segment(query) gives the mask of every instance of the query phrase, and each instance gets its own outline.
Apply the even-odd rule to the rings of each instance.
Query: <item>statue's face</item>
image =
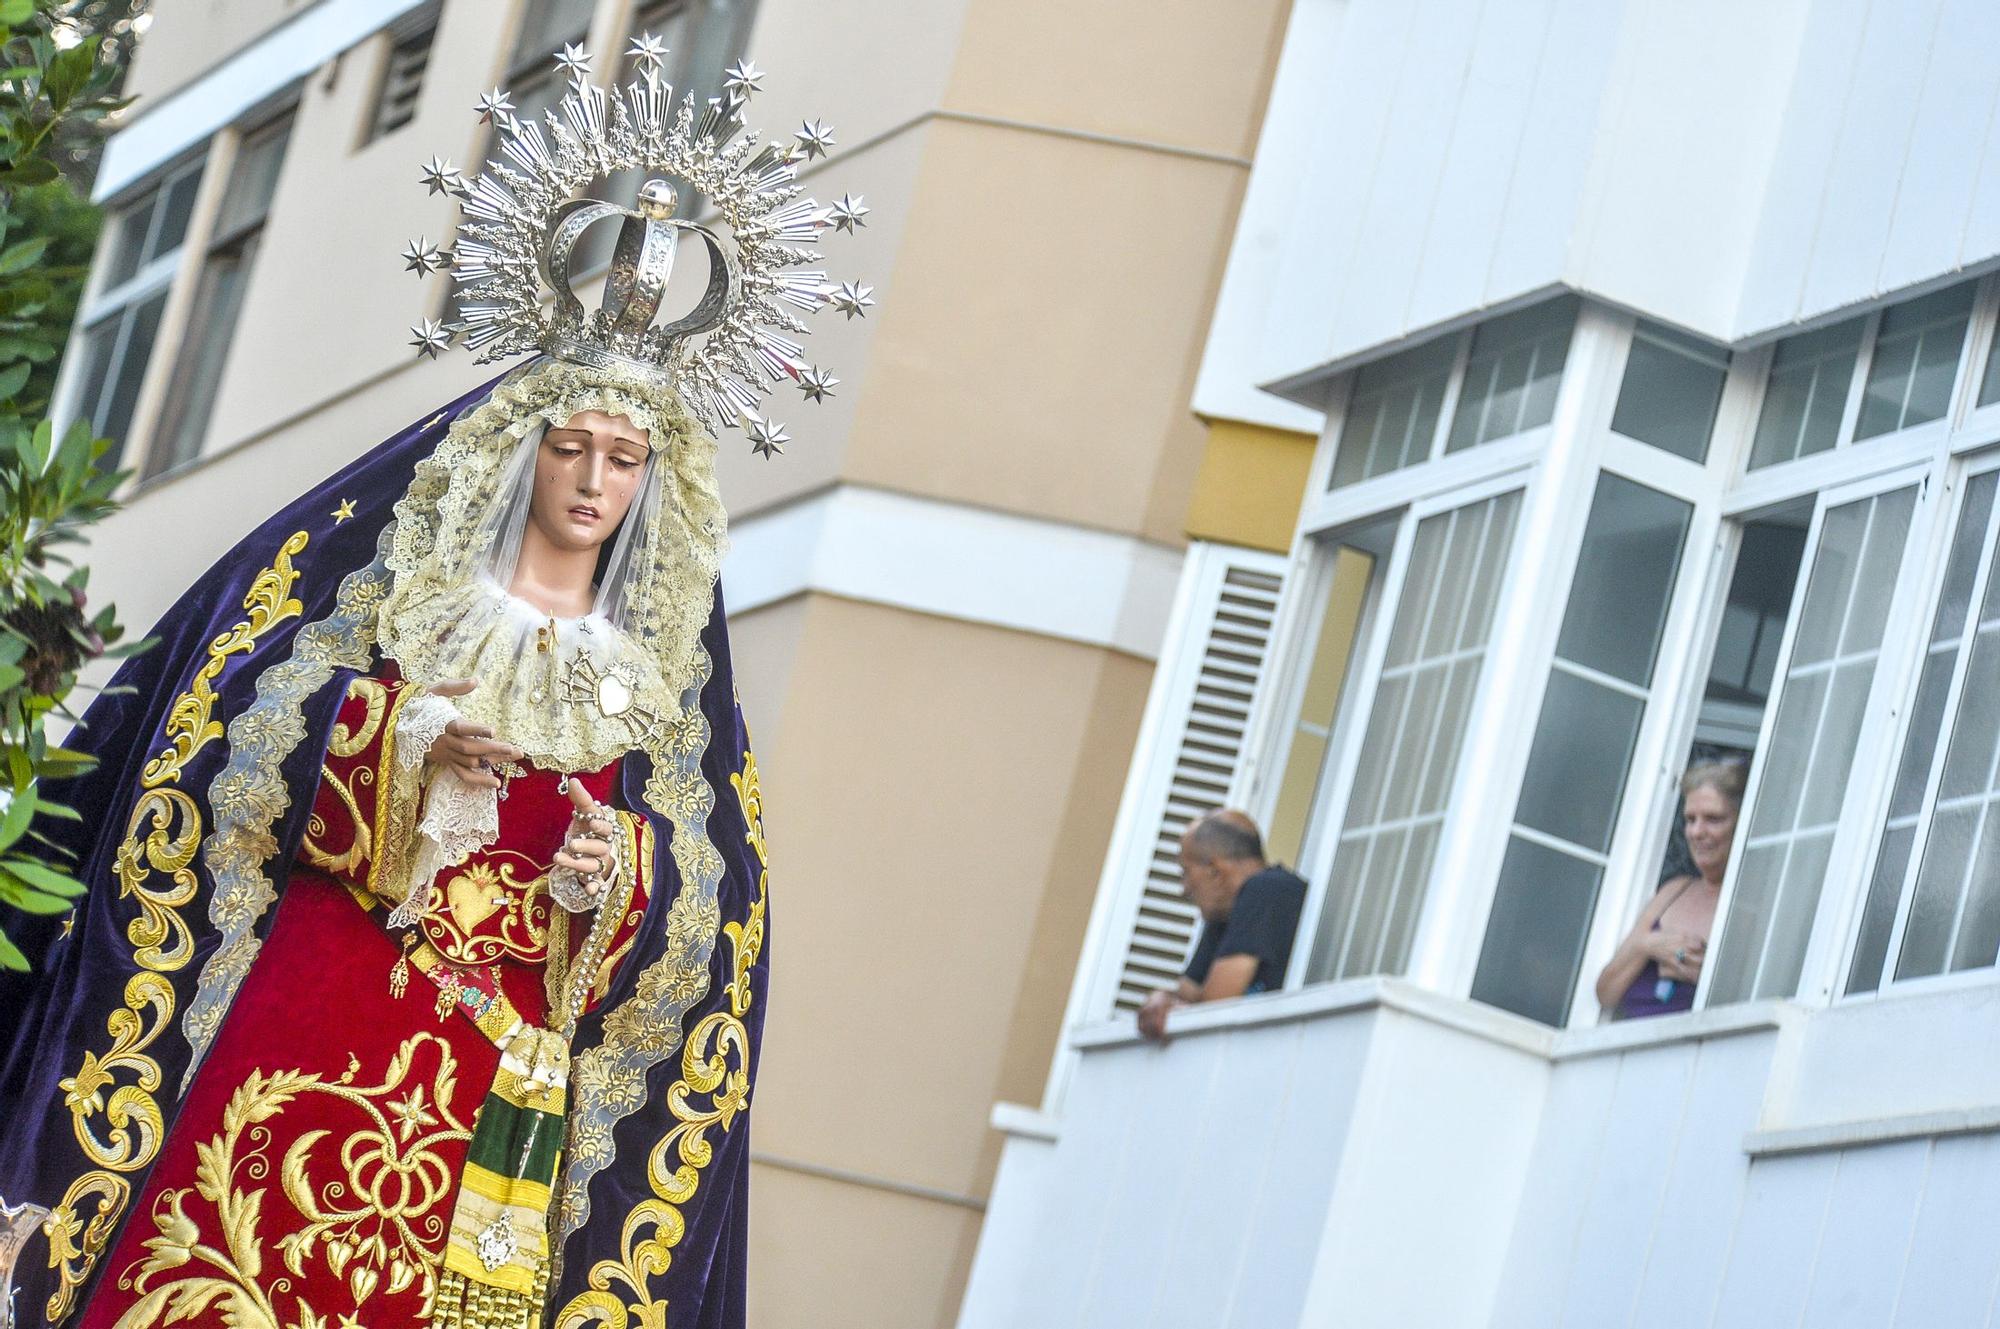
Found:
[[[565,550],[593,549],[603,544],[619,528],[639,488],[648,454],[648,431],[635,426],[627,416],[585,410],[572,416],[564,426],[548,428],[539,447],[529,520],[552,545]]]

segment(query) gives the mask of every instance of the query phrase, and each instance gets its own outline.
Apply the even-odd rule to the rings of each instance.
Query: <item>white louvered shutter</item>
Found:
[[[1197,911],[1182,898],[1177,853],[1179,837],[1193,819],[1224,804],[1241,758],[1253,700],[1267,661],[1287,561],[1264,551],[1200,542],[1190,549],[1189,560],[1199,560],[1194,602],[1177,638],[1164,644],[1157,685],[1168,688],[1155,741],[1140,748],[1154,754],[1155,769],[1130,771],[1127,779],[1142,786],[1135,827],[1121,874],[1140,874],[1144,880],[1123,946],[1113,1006],[1117,1011],[1134,1011],[1151,991],[1173,985],[1186,964],[1199,929]]]

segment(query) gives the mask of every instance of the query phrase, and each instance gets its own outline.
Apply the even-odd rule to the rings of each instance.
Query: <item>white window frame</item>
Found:
[[[1980,475],[2000,473],[2000,447],[1994,447],[1971,459],[1957,458],[1948,479],[1940,480],[1933,522],[1934,551],[1922,583],[1916,631],[1923,636],[1922,649],[1912,656],[1886,759],[1892,764],[1868,842],[1868,854],[1835,976],[1833,1000],[1843,1002],[1988,985],[1996,982],[1996,967],[1989,965],[1900,980],[1894,976],[1913,901],[1915,883],[1932,830],[1937,794],[1972,655],[1970,644],[1958,652],[1948,685],[1935,748],[1915,818],[1911,847],[1898,892],[1896,914],[1874,990],[1849,994],[1843,990],[1859,944],[1859,924],[1888,822],[1887,807],[1896,766],[1900,761],[1911,718],[1909,706],[1930,640],[1929,626],[1935,611],[1969,482]],[[1988,587],[1996,549],[1978,561],[1971,590],[1970,611],[1976,614]]]
[[[100,239],[93,261],[93,271],[73,323],[51,414],[60,432],[76,419],[90,418],[93,413],[83,410],[82,351],[90,329],[109,317],[118,316],[165,291],[167,298],[148,362],[142,376],[126,438],[119,440],[121,466],[132,466],[143,449],[132,446],[143,436],[148,396],[157,394],[150,383],[160,375],[161,350],[176,312],[176,278],[196,253],[201,219],[212,206],[219,175],[213,139],[171,162],[105,206],[107,214],[129,204],[136,195],[165,190],[186,171],[194,171],[199,177],[186,228],[178,247],[143,264],[128,279],[111,288],[102,287],[104,271],[100,263],[109,234]],[[118,356],[122,360],[126,333],[122,330]],[[157,210],[148,227],[159,223]]]

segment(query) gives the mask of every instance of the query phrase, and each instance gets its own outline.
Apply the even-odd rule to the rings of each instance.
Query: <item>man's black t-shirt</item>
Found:
[[[1197,986],[1203,984],[1215,959],[1244,954],[1257,956],[1258,966],[1248,993],[1276,990],[1282,988],[1306,892],[1306,881],[1284,867],[1269,866],[1247,879],[1238,892],[1227,919],[1206,922],[1184,975]]]

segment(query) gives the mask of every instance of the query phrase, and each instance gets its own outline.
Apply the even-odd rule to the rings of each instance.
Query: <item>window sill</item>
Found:
[[[1548,1060],[1559,1034],[1535,1022],[1483,1005],[1430,992],[1400,978],[1376,976],[1177,1008],[1168,1016],[1168,1033],[1177,1039],[1384,1008]],[[1146,1044],[1129,1017],[1080,1027],[1071,1034],[1070,1046],[1080,1052]]]
[[[1880,1117],[1748,1132],[1743,1141],[1744,1152],[1753,1157],[1778,1157],[1884,1144],[1907,1140],[2000,1131],[2000,1106],[1989,1105],[1969,1108],[1896,1114]]]

